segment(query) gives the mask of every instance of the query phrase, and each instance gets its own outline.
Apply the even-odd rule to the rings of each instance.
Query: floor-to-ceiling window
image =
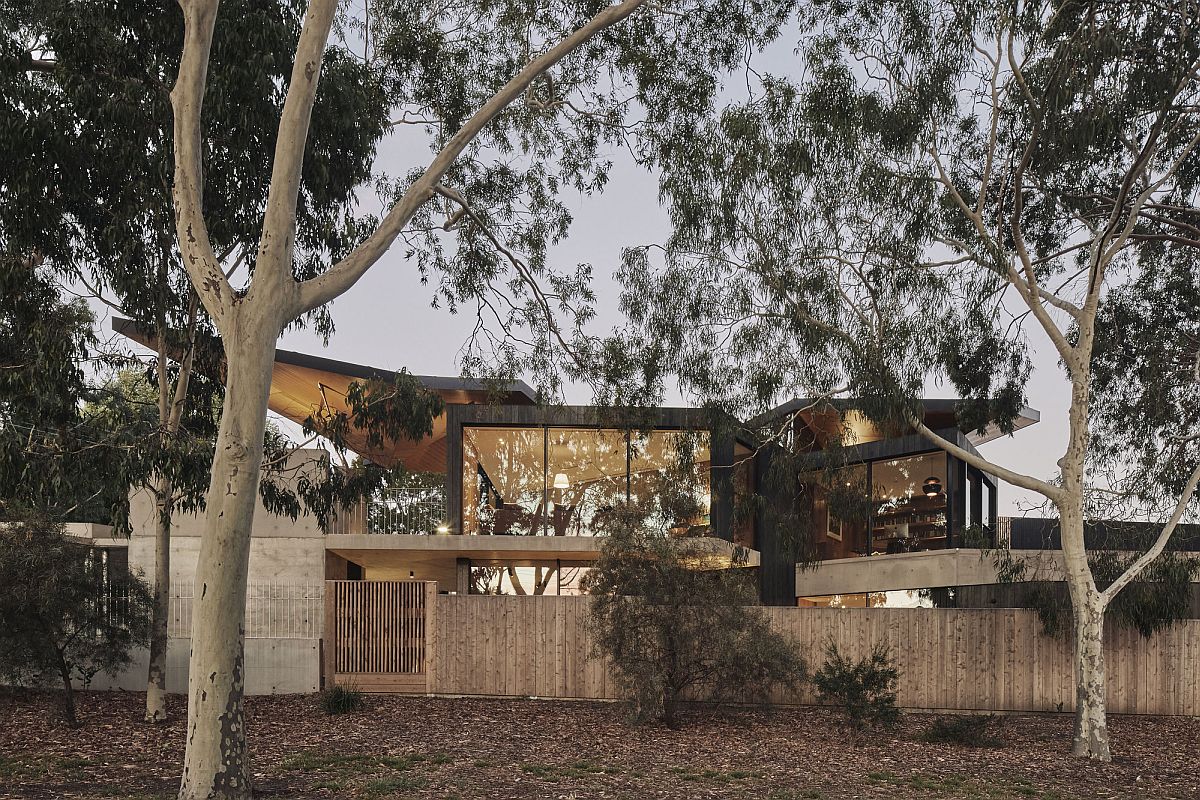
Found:
[[[708,535],[712,502],[710,476],[712,472],[708,433],[656,430],[649,433],[636,433],[630,437],[629,456],[630,500],[641,503],[659,525],[674,535]]]
[[[871,463],[871,488],[873,505],[871,536],[872,552],[894,553],[944,548],[947,540],[947,455],[938,452],[875,462]]]
[[[463,534],[588,536],[603,535],[609,515],[630,500],[639,503],[650,513],[650,519],[675,535],[707,534],[712,500],[710,438],[707,432],[664,430],[646,432],[574,427],[501,427],[468,425],[463,427]]]
[[[545,439],[543,430],[517,427],[470,427],[463,430],[463,532],[469,534],[533,535],[542,533],[545,525]]]
[[[627,448],[625,431],[610,429],[548,428],[546,458],[548,482],[549,535],[590,536],[602,533],[607,523],[606,517],[625,502],[627,491]]]

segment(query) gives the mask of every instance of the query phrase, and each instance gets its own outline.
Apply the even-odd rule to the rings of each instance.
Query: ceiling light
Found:
[[[566,473],[562,473],[560,472],[555,475],[553,482],[553,488],[558,489],[566,489],[570,487],[569,479]]]

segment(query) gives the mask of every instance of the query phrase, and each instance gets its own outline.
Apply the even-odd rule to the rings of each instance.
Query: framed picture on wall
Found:
[[[831,513],[827,513],[827,537],[841,542],[843,538],[843,521],[837,518]]]

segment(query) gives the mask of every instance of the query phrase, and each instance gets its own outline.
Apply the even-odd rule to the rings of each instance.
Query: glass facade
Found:
[[[947,458],[944,452],[939,452],[871,463],[872,532],[872,552],[896,553],[945,548],[947,540]]]
[[[545,465],[544,461],[545,447],[544,432],[540,429],[512,427],[463,428],[463,532],[471,534],[495,534],[532,535],[542,533],[546,524]]]
[[[466,425],[463,429],[463,475],[462,530],[463,534],[588,536],[604,535],[607,515],[629,501],[644,503],[663,527],[677,534],[707,534],[711,502],[711,459],[708,432],[661,430],[643,433],[612,429],[565,427],[499,427]]]

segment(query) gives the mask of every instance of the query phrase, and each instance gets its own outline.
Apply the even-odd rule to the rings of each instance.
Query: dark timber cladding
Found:
[[[457,533],[463,531],[463,426],[477,427],[574,428],[609,429],[632,431],[661,430],[710,431],[712,514],[712,535],[728,541],[733,540],[732,523],[734,505],[732,473],[736,440],[734,421],[717,416],[705,409],[671,407],[631,410],[581,406],[494,405],[485,404],[447,405],[446,462],[447,517]]]

